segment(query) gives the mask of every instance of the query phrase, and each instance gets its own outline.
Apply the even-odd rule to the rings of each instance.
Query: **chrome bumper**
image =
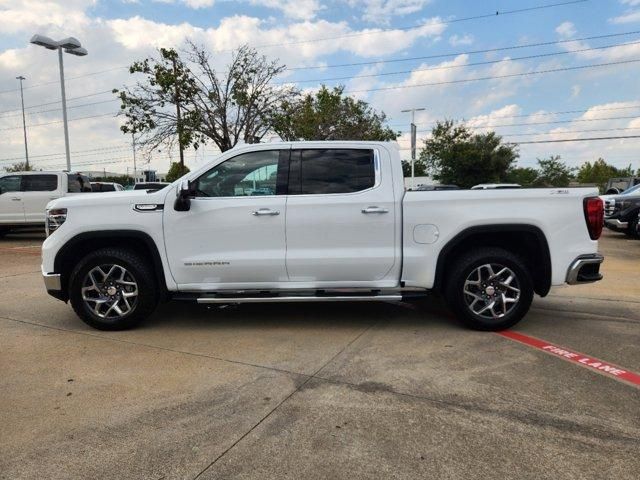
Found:
[[[58,291],[62,290],[61,281],[61,275],[53,273],[43,273],[43,278],[46,290],[49,291]]]
[[[578,257],[573,261],[568,270],[565,282],[571,285],[594,282],[602,279],[602,274],[599,273],[599,267],[605,258],[600,254],[591,254]]]
[[[628,228],[628,222],[622,222],[618,219],[605,219],[605,225],[606,225],[615,229],[623,229],[623,230]]]

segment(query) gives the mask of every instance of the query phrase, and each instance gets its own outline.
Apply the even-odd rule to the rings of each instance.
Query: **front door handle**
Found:
[[[273,210],[266,208],[262,208],[251,213],[255,216],[275,216],[280,214],[280,212],[275,210]]]
[[[21,201],[21,199],[22,198],[14,197],[10,199],[13,201]]]
[[[376,213],[381,214],[388,213],[388,209],[375,206],[370,206],[368,207],[363,209],[360,211],[364,214],[369,214]]]

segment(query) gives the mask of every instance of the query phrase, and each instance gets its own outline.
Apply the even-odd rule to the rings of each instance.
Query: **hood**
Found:
[[[162,190],[151,192],[144,190],[138,190],[107,192],[99,192],[70,194],[52,201],[47,204],[47,209],[56,208],[91,207],[107,207],[123,205],[130,205],[138,203],[163,203],[168,193],[172,189],[162,189]]]

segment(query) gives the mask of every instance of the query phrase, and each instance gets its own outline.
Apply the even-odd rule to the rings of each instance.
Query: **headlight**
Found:
[[[66,220],[67,216],[67,208],[55,208],[46,210],[46,219],[45,223],[46,231],[47,236],[51,235],[54,231],[58,229]]]

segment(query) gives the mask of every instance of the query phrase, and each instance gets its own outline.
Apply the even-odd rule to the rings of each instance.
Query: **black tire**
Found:
[[[158,304],[158,290],[153,272],[144,259],[134,252],[125,248],[103,248],[86,255],[76,266],[71,274],[69,284],[69,296],[72,307],[78,316],[87,324],[95,329],[112,331],[129,329],[135,327],[152,313]],[[93,309],[83,298],[82,288],[90,281],[88,275],[98,267],[102,268],[111,265],[116,265],[123,268],[127,273],[125,280],[133,281],[137,286],[135,302],[126,300],[130,310],[121,315],[106,318],[97,314],[94,308],[100,308],[104,314],[109,305],[97,307],[97,302],[93,303]],[[117,279],[115,289],[120,289],[114,296],[119,306],[124,308],[124,299],[118,300],[118,295],[122,295],[127,288],[134,292],[134,286],[122,286]],[[102,283],[102,288],[108,284]],[[93,295],[104,295],[96,293]]]
[[[2,238],[8,234],[9,233],[10,233],[10,228],[0,227],[0,238]]]
[[[463,324],[475,330],[490,331],[497,331],[506,329],[511,327],[521,320],[529,310],[533,297],[533,283],[528,269],[525,262],[518,256],[502,248],[490,247],[482,247],[462,255],[455,263],[447,276],[444,292],[446,301],[457,317]],[[479,268],[486,265],[506,267],[510,271],[507,275],[513,274],[514,280],[504,283],[498,281],[502,277],[492,280],[490,285],[483,283],[477,273]],[[502,316],[498,318],[488,318],[473,311],[468,302],[485,302],[475,306],[478,311],[489,305],[494,298],[494,306],[486,315],[494,316],[491,312],[502,308],[502,293],[514,301],[511,307],[506,307],[507,313],[495,312]],[[471,283],[475,284],[477,277],[479,285],[466,286],[466,281],[471,278],[475,279]],[[465,293],[465,288],[472,290],[476,288],[480,290],[475,297],[473,292]],[[487,292],[492,292],[497,296],[485,298]],[[485,290],[485,286],[490,287],[494,290]],[[519,290],[519,294],[515,292],[516,286]]]

